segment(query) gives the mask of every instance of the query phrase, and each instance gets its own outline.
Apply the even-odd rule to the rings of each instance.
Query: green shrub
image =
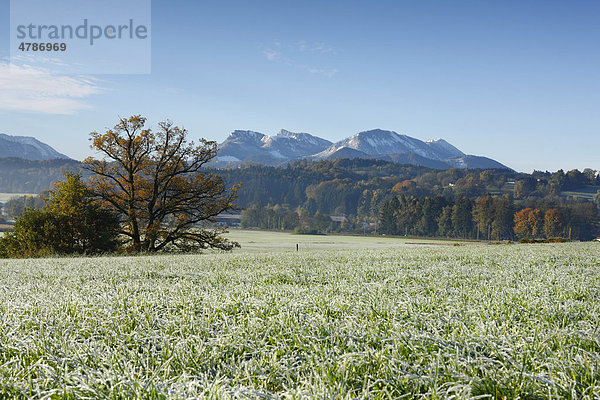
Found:
[[[17,218],[13,232],[7,234],[0,239],[0,257],[7,258],[17,258],[40,257],[56,254],[92,254],[117,251],[119,222],[116,216],[103,208],[94,201],[80,176],[75,174],[65,174],[66,180],[55,185],[55,189],[50,194],[50,199],[42,209],[27,209]]]

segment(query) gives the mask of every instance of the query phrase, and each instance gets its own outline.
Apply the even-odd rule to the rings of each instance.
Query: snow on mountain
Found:
[[[70,159],[69,157],[56,151],[50,146],[32,137],[16,136],[12,136],[4,134],[0,134],[0,158],[14,157],[32,160]]]
[[[435,139],[426,141],[426,144],[439,155],[443,158],[442,159],[453,157],[462,157],[466,155],[461,151],[446,141],[440,138]]]
[[[266,136],[263,134],[258,132],[241,130],[234,130],[225,141],[218,146],[217,158],[219,161],[232,162],[239,162],[244,160],[250,155],[262,152],[261,148],[263,144],[262,140]]]
[[[218,161],[229,161],[231,156],[243,161],[250,158],[254,160],[258,156],[264,156],[267,163],[276,164],[286,160],[306,157],[321,151],[331,144],[331,142],[306,133],[296,133],[285,130],[281,130],[276,136],[268,136],[261,133],[250,131],[233,131],[226,140],[219,145],[218,156]]]
[[[316,137],[307,133],[296,133],[284,130],[282,130],[275,136],[267,136],[263,139],[264,147],[276,152],[287,158],[296,158],[311,155],[321,151],[332,143],[330,141]]]
[[[376,129],[358,133],[336,143],[305,133],[298,133],[282,130],[275,136],[268,136],[254,131],[235,131],[219,146],[218,163],[233,163],[256,162],[268,165],[281,165],[294,160],[305,158],[316,159],[355,158],[374,158],[435,168],[508,168],[489,158],[467,155],[443,139],[436,139],[425,142],[409,136],[386,130]]]
[[[465,155],[461,157],[457,157],[449,158],[444,161],[451,166],[457,168],[476,168],[487,169],[491,168],[504,169],[509,169],[506,166],[492,159],[485,157],[470,155]]]
[[[222,145],[233,143],[240,144],[251,144],[260,147],[265,136],[264,134],[258,132],[245,130],[234,130],[229,136]]]
[[[358,133],[349,138],[343,140],[334,144],[324,151],[316,155],[317,158],[326,158],[332,154],[345,147],[351,148],[365,153],[369,155],[382,155],[406,153],[414,153],[422,157],[431,159],[440,160],[447,157],[442,157],[436,150],[422,141],[406,135],[401,135],[395,132],[378,129]]]

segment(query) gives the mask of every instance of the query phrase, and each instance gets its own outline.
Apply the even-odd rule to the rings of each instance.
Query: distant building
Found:
[[[342,215],[343,216],[330,216],[330,218],[332,222],[336,222],[340,223],[348,221],[346,217]]]
[[[241,226],[241,214],[233,214],[223,213],[216,216],[215,219],[217,226],[224,226],[237,227]]]

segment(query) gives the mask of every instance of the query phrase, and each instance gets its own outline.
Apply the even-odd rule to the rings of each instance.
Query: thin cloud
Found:
[[[277,61],[282,59],[282,54],[279,52],[272,49],[265,49],[263,52],[263,53],[267,59],[267,60],[272,61]]]
[[[312,59],[314,55],[319,56],[327,54],[331,54],[334,52],[332,48],[322,43],[310,44],[305,41],[301,41],[295,46],[283,46],[287,53],[295,53],[295,58],[289,57],[279,50],[282,46],[280,42],[276,42],[273,47],[277,47],[278,51],[270,47],[261,51],[268,61],[273,62],[280,63],[284,65],[305,71],[311,74],[324,76],[330,78],[337,74],[339,70],[335,68],[318,68],[308,64],[296,61],[296,58],[306,58],[309,52],[313,54]]]
[[[324,76],[331,78],[339,72],[337,69],[323,69],[315,68],[308,66],[299,66],[312,74],[316,74]]]
[[[300,41],[298,47],[299,51],[304,52],[308,52],[322,54],[327,54],[335,52],[332,47],[327,45],[323,43],[308,43],[305,41]]]
[[[0,110],[36,112],[38,113],[67,115],[75,113],[80,110],[91,108],[82,100],[92,95],[100,93],[102,89],[98,87],[94,80],[82,77],[72,77],[56,75],[42,69],[24,65],[10,65],[4,62],[0,62]]]

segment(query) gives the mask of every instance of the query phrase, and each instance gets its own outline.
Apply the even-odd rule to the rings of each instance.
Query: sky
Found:
[[[8,73],[10,50],[10,0],[0,0],[0,133],[35,137],[67,155],[80,160],[92,154],[88,140],[90,131],[102,131],[115,125],[118,118],[138,114],[146,116],[151,127],[167,119],[189,130],[190,138],[223,141],[232,130],[243,129],[274,135],[281,129],[309,133],[334,141],[374,128],[391,130],[423,140],[443,138],[466,153],[490,157],[518,171],[600,168],[600,1],[504,0],[452,1],[321,1],[213,1],[153,0],[151,11],[151,72],[147,74],[77,74],[39,69]]]

